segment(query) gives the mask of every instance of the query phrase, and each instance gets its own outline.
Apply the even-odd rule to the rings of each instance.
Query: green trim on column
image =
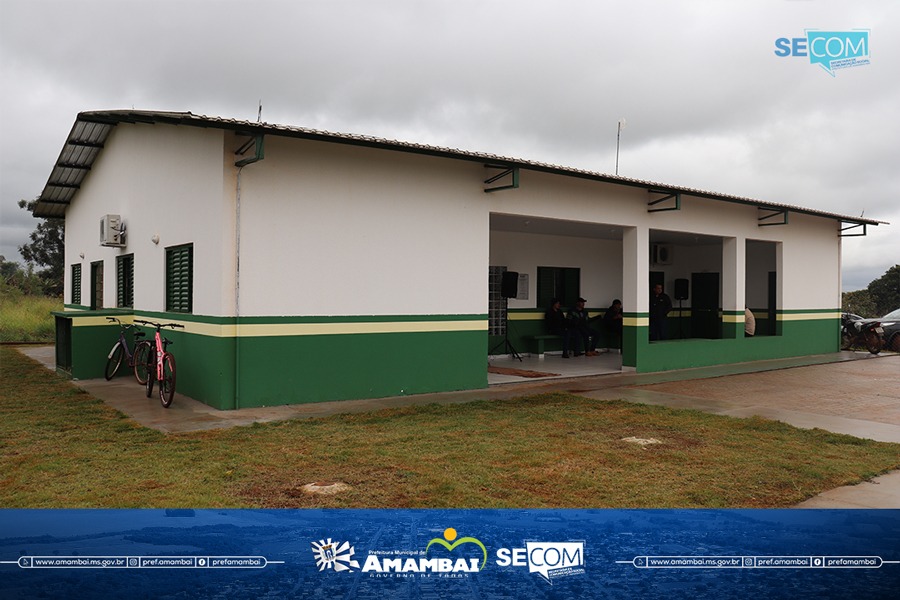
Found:
[[[628,367],[637,369],[639,358],[644,352],[649,343],[649,312],[623,312],[623,331],[622,354],[622,363],[623,367]]]
[[[745,315],[744,311],[723,310],[721,313],[721,323],[722,339],[734,339],[744,337]]]

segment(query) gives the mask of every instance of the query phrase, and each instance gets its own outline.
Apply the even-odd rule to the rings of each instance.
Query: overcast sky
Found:
[[[619,163],[619,175],[750,197],[891,222],[843,242],[843,290],[861,289],[900,260],[900,2],[796,0],[661,1],[277,0],[234,1],[218,0],[0,0],[0,153],[0,253],[13,260],[37,222],[15,202],[38,197],[79,111],[106,109],[168,110],[256,121],[260,99],[264,121],[480,151],[609,173],[614,173],[617,121],[624,117]],[[805,38],[807,28],[828,31],[870,30],[869,65],[828,72],[801,56],[776,56],[776,38]]]

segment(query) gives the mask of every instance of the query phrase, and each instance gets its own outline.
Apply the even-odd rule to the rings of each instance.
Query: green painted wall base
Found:
[[[488,334],[482,330],[440,331],[441,322],[459,320],[484,320],[485,316],[409,317],[374,318],[379,322],[405,321],[431,321],[437,323],[437,331],[351,334],[236,336],[232,334],[206,334],[202,332],[235,326],[237,319],[165,313],[137,312],[134,317],[153,321],[186,323],[188,331],[163,329],[163,336],[172,341],[169,349],[176,358],[178,393],[223,410],[242,408],[381,397],[482,388],[488,386],[484,347]],[[131,316],[129,311],[73,311],[56,314],[58,325],[68,323],[61,343],[69,347],[71,364],[57,370],[75,379],[103,378],[108,352],[119,337],[119,325],[105,321],[105,316]],[[240,323],[269,325],[307,323],[370,322],[364,318],[350,318],[345,320],[289,318],[277,319],[247,318]],[[154,329],[143,327],[148,339],[152,339]],[[198,332],[189,332],[195,322]],[[63,327],[58,327],[58,341]],[[134,393],[142,393],[137,385]]]
[[[178,321],[189,325],[188,332],[168,329],[164,335],[174,342],[170,349],[177,360],[178,392],[219,409],[230,409],[367,398],[485,388],[487,384],[486,353],[504,340],[481,330],[460,330],[419,332],[306,334],[235,336],[233,318],[141,312],[135,316],[155,321]],[[725,339],[684,339],[650,342],[648,326],[625,325],[623,332],[623,367],[649,372],[835,352],[839,351],[839,319],[804,317],[799,320],[778,320],[777,335],[746,338],[735,323],[722,328],[732,337]],[[105,317],[131,314],[123,311],[68,311],[56,314],[58,325],[68,323],[70,327],[58,328],[58,344],[68,344],[72,363],[63,371],[75,379],[102,378],[108,352],[118,337],[119,325],[106,322]],[[530,352],[529,336],[546,334],[543,318],[521,318],[510,322],[510,341],[521,353]],[[242,323],[291,327],[306,323],[370,323],[373,318],[317,319],[296,317],[278,319],[256,318],[241,319]],[[427,319],[436,322],[481,319],[484,316],[384,317],[377,322]],[[625,315],[640,323],[646,315]],[[555,350],[560,342],[548,342],[547,351]],[[609,343],[603,335],[599,347]],[[603,333],[602,322],[596,324]]]
[[[438,333],[389,333],[385,334],[241,338],[236,341],[237,404],[219,408],[236,408],[408,395],[421,393],[483,388],[487,386],[486,361],[482,350],[486,336],[485,332],[442,332]]]
[[[632,367],[638,372],[653,372],[770,359],[830,353],[839,351],[839,319],[817,319],[813,320],[780,321],[780,336],[734,337],[726,339],[687,339],[649,342],[649,327],[626,327],[623,336],[626,340],[623,352],[623,366]]]

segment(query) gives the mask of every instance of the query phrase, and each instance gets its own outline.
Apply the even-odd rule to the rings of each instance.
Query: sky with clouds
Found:
[[[253,0],[0,0],[0,135],[0,254],[13,260],[37,222],[15,203],[39,195],[78,112],[105,109],[168,110],[255,121],[261,100],[263,121],[485,152],[609,173],[615,172],[617,122],[624,117],[619,160],[620,175],[891,222],[868,230],[868,235],[843,240],[843,286],[846,291],[863,288],[900,260],[900,3],[880,1],[770,0],[611,1],[603,0]],[[777,38],[805,38],[807,30],[841,31],[869,30],[870,64],[828,72],[805,56],[778,56]]]

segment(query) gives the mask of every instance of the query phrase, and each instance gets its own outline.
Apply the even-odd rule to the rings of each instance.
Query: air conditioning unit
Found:
[[[651,249],[651,261],[653,264],[664,265],[671,265],[673,257],[672,248],[670,245],[654,244]]]
[[[101,218],[100,225],[100,243],[102,246],[115,247],[125,247],[125,227],[124,223],[119,215],[107,214]]]

